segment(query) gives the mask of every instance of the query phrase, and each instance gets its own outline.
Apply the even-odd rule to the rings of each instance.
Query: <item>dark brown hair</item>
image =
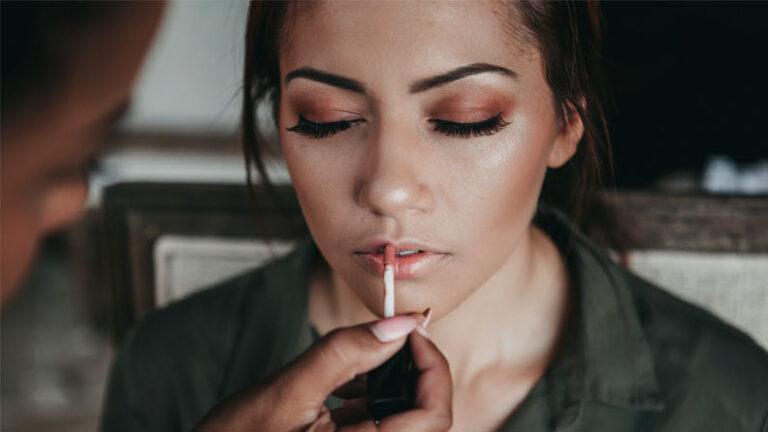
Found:
[[[7,1],[2,1],[2,48],[1,52],[2,81],[0,102],[3,122],[12,121],[18,116],[34,114],[40,106],[48,103],[50,96],[58,91],[65,79],[69,69],[70,58],[86,38],[99,36],[93,34],[97,27],[109,24],[110,20],[119,17],[125,3],[118,2],[62,1]]]
[[[523,1],[512,3],[510,20],[519,17],[524,29],[513,29],[514,34],[532,39],[542,54],[548,83],[553,92],[556,108],[561,120],[565,121],[575,114],[581,117],[585,130],[576,155],[564,166],[547,174],[541,200],[559,207],[580,222],[586,206],[592,205],[593,194],[602,181],[602,160],[610,160],[608,136],[600,70],[601,14],[597,2],[565,1]],[[243,147],[248,173],[248,180],[251,185],[253,167],[264,185],[271,189],[261,154],[277,139],[268,139],[260,128],[256,110],[259,103],[269,103],[276,123],[280,93],[280,74],[278,64],[281,35],[285,34],[286,17],[293,2],[266,2],[256,1],[251,3],[246,32],[242,121]]]

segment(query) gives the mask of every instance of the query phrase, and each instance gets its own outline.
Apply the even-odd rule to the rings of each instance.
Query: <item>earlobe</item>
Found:
[[[561,128],[554,142],[549,154],[548,163],[548,168],[558,168],[564,165],[574,156],[584,132],[584,125],[582,119],[577,110],[569,105],[567,115],[562,123]]]

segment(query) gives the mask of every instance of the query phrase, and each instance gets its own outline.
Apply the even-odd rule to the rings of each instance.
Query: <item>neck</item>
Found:
[[[530,375],[532,370],[544,369],[558,341],[562,322],[566,311],[568,286],[567,271],[556,247],[542,231],[532,226],[503,266],[491,278],[455,309],[429,326],[429,331],[433,340],[447,358],[451,367],[455,388],[460,388],[488,369],[499,365],[514,375],[521,374]],[[311,291],[322,291],[324,295],[312,295],[310,301],[310,315],[321,334],[337,327],[373,320],[374,316],[337,276],[327,270],[318,272],[313,284],[325,287]]]
[[[556,247],[547,236],[536,227],[532,227],[524,237],[506,263],[481,287],[448,315],[437,321],[429,328],[432,338],[448,359],[456,388],[468,383],[484,371],[495,366],[501,366],[513,375],[523,374],[528,375],[534,370],[541,369],[549,360],[559,339],[561,325],[566,311],[568,284],[567,271]]]

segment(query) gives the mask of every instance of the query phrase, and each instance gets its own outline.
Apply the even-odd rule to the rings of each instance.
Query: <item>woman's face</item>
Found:
[[[512,38],[510,12],[498,4],[475,2],[325,2],[311,5],[299,4],[288,20],[290,25],[282,46],[280,62],[281,86],[279,133],[283,153],[311,234],[334,272],[376,316],[383,313],[381,245],[392,242],[401,251],[416,249],[421,252],[397,258],[397,313],[421,311],[430,306],[438,317],[448,313],[492,278],[511,282],[517,247],[526,239],[547,167],[558,167],[571,158],[582,130],[578,119],[564,126],[558,121],[538,50]]]

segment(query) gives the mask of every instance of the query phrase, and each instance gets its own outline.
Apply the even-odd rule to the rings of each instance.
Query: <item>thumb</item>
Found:
[[[346,328],[337,329],[329,333],[289,365],[279,376],[280,384],[294,402],[301,398],[305,406],[320,404],[337,388],[355,377],[380,365],[399,350],[407,340],[406,336],[412,332],[417,325],[417,320],[414,316],[403,315]]]

